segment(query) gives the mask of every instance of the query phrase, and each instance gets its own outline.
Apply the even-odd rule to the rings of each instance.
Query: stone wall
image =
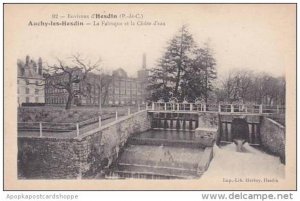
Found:
[[[219,121],[218,113],[211,113],[205,112],[207,113],[200,112],[202,113],[198,113],[198,127],[209,128],[216,128],[218,127]]]
[[[262,146],[268,150],[266,151],[268,151],[280,157],[282,163],[285,163],[285,127],[282,125],[269,118],[264,117],[262,120],[260,129]]]
[[[82,177],[85,178],[93,177],[97,174],[100,176],[106,168],[113,164],[113,163],[118,157],[119,152],[121,151],[125,144],[128,138],[133,134],[143,132],[151,128],[151,122],[148,115],[146,111],[143,111],[130,116],[112,123],[103,127],[98,132],[88,133],[84,136],[80,136],[79,140],[81,143],[81,153],[80,160],[82,165],[81,169]]]
[[[62,139],[48,138],[26,137],[18,137],[18,176],[21,180],[22,178],[39,179],[47,178],[58,179],[67,179],[76,178],[79,173],[79,159],[78,155],[79,151],[78,149],[79,141],[72,139]]]
[[[112,165],[125,144],[129,136],[150,129],[150,120],[146,111],[140,111],[140,112],[121,118],[118,120],[73,139],[52,138],[22,137],[18,137],[18,172],[19,178],[40,178],[63,179],[86,178],[93,178],[98,174],[104,173],[105,169],[111,165]]]
[[[260,123],[261,121],[261,115],[248,115],[232,114],[223,114],[221,115],[220,116],[220,121],[223,122],[231,122],[235,119],[243,119],[248,123]]]
[[[213,146],[218,134],[218,128],[210,128],[198,127],[195,131],[195,142],[199,142],[203,147],[211,147]]]
[[[200,140],[203,144],[206,148],[207,147],[213,146],[214,142],[219,139],[219,115],[216,113],[199,113],[198,123],[198,127],[195,131],[195,134],[196,140]]]

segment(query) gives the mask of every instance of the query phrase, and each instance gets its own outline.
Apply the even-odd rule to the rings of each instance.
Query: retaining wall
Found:
[[[79,160],[79,141],[72,139],[42,138],[32,137],[18,137],[18,175],[19,179],[25,178],[36,179],[52,178],[53,179],[65,179],[76,178],[79,174],[79,169],[80,165]]]
[[[282,163],[285,163],[285,128],[284,126],[269,118],[264,117],[262,120],[260,129],[261,135],[261,143],[263,147],[267,149],[267,151],[268,151],[280,157]]]
[[[94,178],[98,174],[104,173],[104,170],[110,166],[114,161],[130,136],[136,133],[145,131],[151,128],[149,118],[146,111],[140,111],[140,112],[121,118],[118,120],[73,139],[51,138],[39,137],[18,137],[18,172],[19,178],[39,178],[44,179],[46,178],[57,179]]]
[[[219,117],[218,113],[199,113],[198,116],[198,127],[195,131],[195,137],[202,142],[205,147],[209,147],[213,146],[214,142],[217,141],[218,143],[219,135]]]

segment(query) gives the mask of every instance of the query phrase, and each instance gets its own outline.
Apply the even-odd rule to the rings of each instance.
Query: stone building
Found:
[[[91,73],[88,74],[85,80],[77,84],[74,84],[74,89],[80,91],[80,93],[74,97],[73,102],[74,105],[99,105],[99,101],[103,105],[130,105],[141,104],[145,103],[147,93],[146,89],[149,71],[146,68],[146,57],[144,54],[143,59],[143,64],[142,69],[138,71],[138,77],[129,77],[124,69],[120,68],[114,71],[113,71],[112,75],[102,75]],[[56,89],[46,84],[46,90],[45,88],[46,97],[46,104],[66,104],[68,96],[68,94],[65,90],[61,89]],[[59,75],[61,76],[50,78],[56,80],[63,79],[63,75]]]
[[[25,62],[21,60],[17,61],[17,79],[18,101],[18,105],[21,106],[23,102],[24,103],[45,103],[44,81],[45,81],[42,74],[43,74],[43,67],[42,60],[40,57],[37,62],[33,60],[28,56],[26,56],[26,58]]]
[[[65,73],[58,73],[60,74],[52,75],[48,78],[45,81],[45,100],[46,104],[63,105],[65,105],[67,101],[68,97],[68,93],[65,89],[61,89],[53,86],[54,85],[64,82],[64,79],[69,75]],[[82,75],[82,73],[80,69],[72,69],[75,71],[73,75],[74,76],[78,76]],[[73,87],[73,90],[79,90],[79,83],[74,83],[72,87]],[[73,100],[73,104],[78,104],[78,96],[76,96]]]
[[[108,94],[108,99],[107,103],[110,105],[128,105],[141,104],[145,101],[144,100],[142,96],[143,93],[142,84],[139,78],[128,77],[126,73],[122,73],[123,69],[119,69],[115,71],[114,72],[112,76],[112,81],[109,87]]]
[[[127,105],[144,104],[146,100],[148,94],[146,88],[148,84],[148,80],[149,72],[146,67],[146,56],[147,55],[143,54],[142,68],[137,72],[137,76],[136,78],[132,77],[128,77],[126,72],[122,69],[117,69],[117,70],[113,72],[111,85],[109,85],[108,96],[107,104],[110,105]]]

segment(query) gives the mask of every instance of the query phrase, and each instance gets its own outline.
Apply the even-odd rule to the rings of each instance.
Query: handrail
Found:
[[[39,131],[40,134],[39,137],[43,137],[43,131],[60,132],[76,132],[76,136],[78,136],[96,128],[101,128],[102,126],[102,121],[106,119],[108,119],[100,116],[98,116],[79,122],[68,123],[54,122],[17,122],[17,127],[19,131]],[[119,118],[118,113],[117,110],[115,114],[112,113],[107,116],[109,120],[115,116],[115,120],[113,121],[118,121]],[[138,107],[138,111],[137,112],[131,113],[130,109],[128,109],[127,114],[125,112],[125,116],[129,116],[135,113],[142,111],[140,107]],[[123,117],[123,115],[120,116]]]
[[[248,113],[269,114],[277,114],[284,113],[285,111],[285,106],[283,105],[267,105],[259,104],[261,105],[255,104],[218,104],[202,103],[198,104],[194,103],[181,103],[161,102],[152,102],[150,106],[148,105],[146,109],[152,111],[178,111],[209,112],[230,113]]]

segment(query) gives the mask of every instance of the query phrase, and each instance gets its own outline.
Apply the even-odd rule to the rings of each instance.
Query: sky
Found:
[[[25,59],[26,54],[36,59],[40,56],[46,62],[52,65],[56,62],[55,57],[65,61],[71,55],[79,53],[85,58],[95,62],[100,57],[103,71],[109,71],[122,67],[132,76],[136,76],[136,71],[141,69],[143,52],[147,54],[147,68],[155,67],[157,61],[162,55],[169,41],[177,32],[183,24],[187,24],[190,32],[199,46],[209,39],[217,62],[217,70],[220,78],[233,69],[245,69],[260,72],[266,72],[276,76],[284,75],[286,70],[295,67],[295,5],[242,5],[86,5],[51,5],[23,7],[27,5],[7,9],[7,20],[10,26],[7,30],[12,32],[7,34],[15,50],[13,53],[16,59]],[[73,27],[31,27],[27,25],[29,21],[37,22],[50,20],[53,13],[61,15],[90,15],[94,13],[107,14],[142,14],[144,19],[115,19],[106,21],[113,22],[140,21],[153,23],[154,21],[163,22],[165,26],[105,26]],[[71,22],[78,19],[67,19]],[[93,22],[93,18],[87,21]]]

